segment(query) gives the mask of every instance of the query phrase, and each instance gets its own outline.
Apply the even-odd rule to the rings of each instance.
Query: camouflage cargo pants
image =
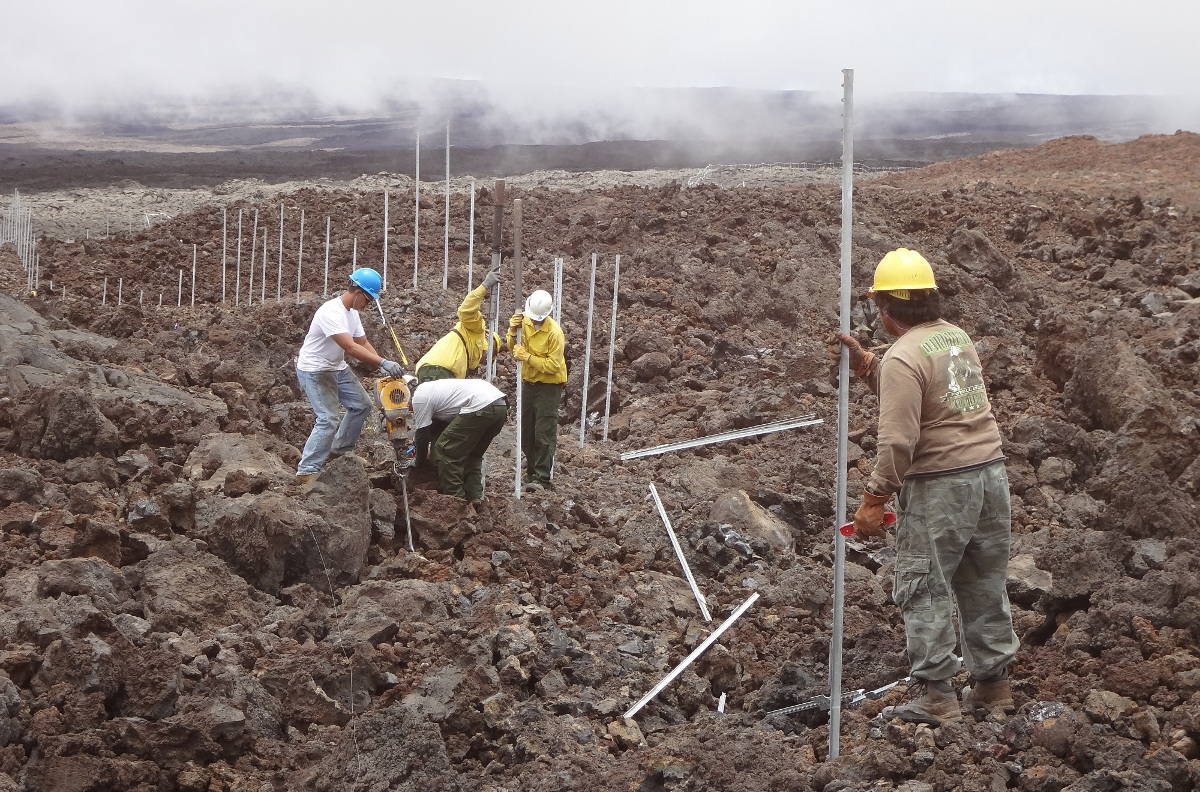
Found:
[[[905,479],[898,501],[897,553],[893,598],[904,619],[911,675],[929,680],[947,680],[956,673],[954,607],[957,603],[962,652],[967,668],[976,679],[985,679],[1003,672],[1020,646],[1012,626],[1011,610],[1005,586],[1010,548],[1010,501],[1007,474],[1002,460],[978,469],[943,475]]]

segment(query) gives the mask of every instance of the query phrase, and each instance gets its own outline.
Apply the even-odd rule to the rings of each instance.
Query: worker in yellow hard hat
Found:
[[[901,248],[887,253],[877,266],[869,296],[877,306],[884,329],[897,339],[880,359],[849,335],[835,334],[830,348],[839,358],[844,345],[852,372],[867,380],[880,399],[875,463],[854,518],[855,531],[867,536],[884,536],[884,506],[895,497],[897,516],[893,598],[904,620],[911,678],[920,689],[908,704],[884,709],[884,717],[935,725],[962,720],[962,710],[950,681],[957,671],[955,611],[961,628],[961,654],[974,681],[962,694],[967,709],[1015,712],[1007,670],[1019,646],[1005,586],[1010,548],[1010,495],[1000,433],[986,391],[980,360],[969,334],[943,318],[942,300],[929,262],[917,251]]]
[[[419,383],[448,378],[465,378],[469,372],[475,370],[487,356],[488,335],[484,318],[481,311],[482,304],[489,292],[500,281],[499,268],[488,271],[481,285],[468,293],[458,309],[458,321],[450,332],[441,337],[417,363],[415,371]],[[501,342],[498,334],[491,333],[493,355],[498,354]]]

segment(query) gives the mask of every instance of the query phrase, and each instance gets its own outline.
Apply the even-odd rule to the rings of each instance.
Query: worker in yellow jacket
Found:
[[[485,277],[481,285],[468,293],[458,309],[458,321],[453,329],[436,342],[424,356],[417,362],[415,371],[419,383],[448,378],[465,378],[469,371],[475,370],[486,357],[487,345],[486,324],[480,308],[490,289],[498,283],[500,277],[498,269],[492,269]],[[499,336],[493,334],[493,353],[498,353],[500,342]]]
[[[524,311],[517,313],[512,317],[507,335],[507,346],[522,365],[521,399],[522,447],[526,455],[527,471],[526,489],[553,489],[552,474],[557,435],[558,416],[563,386],[567,380],[564,333],[558,323],[550,317],[553,307],[552,297],[545,290],[537,290],[528,297]],[[517,340],[518,328],[521,332],[520,344]]]

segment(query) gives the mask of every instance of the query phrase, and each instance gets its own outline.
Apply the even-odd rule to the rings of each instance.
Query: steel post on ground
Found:
[[[384,196],[383,246],[382,265],[382,289],[387,290],[388,258],[388,241],[389,209],[389,192],[385,187]]]
[[[844,613],[844,593],[846,541],[838,528],[845,522],[848,452],[849,349],[843,344],[839,364],[838,431],[836,505],[833,525],[834,563],[833,621],[829,655],[830,692],[829,759],[836,759],[839,755],[841,708],[842,656]],[[850,309],[853,197],[853,69],[844,69],[842,183],[839,318],[840,333],[850,333]]]
[[[555,322],[561,324],[562,301],[563,281],[563,258],[559,257],[554,259],[554,279],[553,316]]]
[[[488,382],[493,382],[496,376],[497,364],[499,349],[495,342],[499,326],[499,302],[500,283],[498,282],[492,290],[489,302],[490,306],[490,316],[488,322],[490,330],[486,338],[487,358],[485,373]],[[491,268],[499,269],[501,262],[501,253],[496,251],[491,254]]]
[[[193,308],[195,304],[196,267],[197,265],[197,245],[193,244],[193,257],[191,279],[191,288],[190,303]]]
[[[265,302],[266,271],[268,250],[268,239],[265,222],[264,225],[263,251],[260,268],[260,305]]]
[[[473,258],[474,236],[475,202],[475,182],[472,178],[470,192],[468,258],[468,278],[467,291],[470,292],[473,288]]]
[[[495,348],[494,340],[498,330],[499,298],[500,286],[499,281],[492,290],[491,301],[490,331],[486,335],[487,364],[485,370],[485,375],[488,382],[494,382],[496,375],[496,368],[499,350]],[[504,180],[496,180],[494,184],[494,202],[491,268],[499,272],[502,256],[501,252],[504,184]],[[481,484],[486,499],[487,456],[486,451],[482,459]],[[472,182],[472,206],[474,197],[474,182]]]
[[[502,239],[503,205],[505,186],[504,180],[496,180],[494,184],[493,199],[494,203],[492,235],[492,245],[491,268],[498,270],[502,265]],[[496,378],[498,362],[498,350],[493,354],[494,337],[498,334],[500,306],[500,284],[492,290],[491,333],[487,341],[488,347],[488,369],[487,376],[490,383]]]
[[[585,438],[587,415],[591,348],[597,262],[597,254],[593,253],[591,257],[591,268],[585,344],[585,352],[581,401],[580,444],[581,449],[585,446]]]
[[[227,259],[227,209],[222,207],[222,235],[223,239],[222,254],[222,299],[221,301],[223,305],[226,300],[226,281]]]
[[[258,210],[256,207],[254,217],[252,234],[251,257],[250,267],[248,279],[248,306],[253,306],[253,290],[255,270],[257,243]]]
[[[177,303],[177,308],[181,308],[182,304],[182,293],[183,271],[182,269],[178,269],[178,280]]]
[[[612,306],[610,324],[610,343],[604,417],[603,422],[603,433],[602,440],[607,443],[609,432],[611,406],[612,384],[614,365],[619,287],[620,257],[619,253],[615,258]]]
[[[413,274],[413,289],[417,288],[419,250],[419,211],[420,201],[419,196],[420,174],[420,135],[416,135],[415,160],[414,191],[414,247]]]
[[[656,507],[667,531],[669,538],[699,607],[701,614],[706,622],[711,622],[711,617],[705,599],[698,586],[691,571],[661,499],[653,482],[649,483],[649,489]]]
[[[621,453],[620,458],[622,462],[634,459],[693,448],[716,443],[748,438],[764,434],[823,423],[823,419],[816,418],[814,413],[794,418],[775,421],[760,425],[684,441],[680,441]]]
[[[518,359],[516,363],[516,421],[515,444],[515,473],[514,498],[521,499],[521,467],[523,419],[522,413],[523,403],[523,390],[522,385],[523,363]],[[522,201],[517,198],[514,202],[513,223],[514,253],[514,298],[517,310],[521,310],[523,295],[521,279],[522,273],[522,255],[521,251],[522,231]],[[516,336],[516,346],[522,343],[522,326],[518,326]]]
[[[118,300],[117,304],[118,306],[122,305],[123,283],[123,278],[118,278]]]
[[[236,255],[235,296],[235,306],[240,305],[240,274],[242,247],[242,223],[243,209],[239,207],[238,216],[238,233]]]
[[[302,270],[303,239],[305,219],[305,213],[302,208],[301,212],[298,248],[297,279],[296,296],[296,304],[300,304],[301,298]]]
[[[282,266],[283,262],[284,244],[284,203],[281,202],[280,210],[279,233],[279,248],[277,274],[277,303],[281,301]]]
[[[623,718],[631,718],[660,692],[720,637],[760,596],[759,592],[755,592],[744,602],[715,630],[649,692],[628,710],[624,713]]]
[[[450,208],[450,124],[447,120],[446,129],[445,169],[446,175],[444,231],[444,266],[442,286],[443,290],[448,289],[449,242]]]
[[[330,235],[331,219],[327,215],[327,222],[325,246],[324,284],[323,287],[323,296],[328,296],[329,261],[330,249]]]

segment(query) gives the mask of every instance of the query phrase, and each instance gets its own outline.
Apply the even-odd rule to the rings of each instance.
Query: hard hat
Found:
[[[872,296],[877,292],[887,292],[892,296],[902,299],[910,299],[909,290],[918,289],[937,289],[931,265],[919,252],[903,248],[898,248],[887,253],[875,268],[874,282],[867,296]]]
[[[359,268],[350,275],[350,281],[365,292],[373,299],[378,299],[382,283],[381,275],[375,270],[371,268]]]
[[[405,374],[402,378],[406,385],[410,391],[414,390],[418,382],[417,377],[409,374]]]
[[[553,301],[551,295],[547,292],[543,290],[536,290],[527,298],[524,311],[525,316],[536,322],[542,321],[553,311]]]

